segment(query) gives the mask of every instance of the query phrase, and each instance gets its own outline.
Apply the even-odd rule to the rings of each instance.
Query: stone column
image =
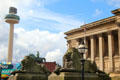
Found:
[[[84,59],[87,59],[88,55],[88,50],[87,53],[84,54]],[[88,40],[85,40],[85,44],[87,45],[88,48]]]
[[[113,37],[112,32],[108,32],[108,49],[109,61],[109,72],[112,72],[113,70],[113,55],[114,43],[113,45],[114,41],[113,43]]]
[[[96,49],[95,42],[96,44],[94,36],[91,36],[90,40],[91,44],[91,60],[92,62],[95,61],[95,53]]]
[[[79,39],[77,39],[75,40],[76,44],[75,49],[76,47],[77,49],[80,44]]]
[[[119,58],[120,56],[120,26],[118,29],[118,46]],[[119,72],[120,70],[120,57],[119,59]]]
[[[100,62],[99,66],[100,70],[104,71],[102,70],[104,70],[103,67],[104,69],[103,59],[104,47],[104,40],[102,36],[102,34],[100,34],[99,37],[99,62]]]
[[[118,30],[118,45],[119,55],[120,57],[120,27]]]

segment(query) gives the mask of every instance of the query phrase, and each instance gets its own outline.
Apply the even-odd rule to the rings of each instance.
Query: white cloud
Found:
[[[98,9],[96,9],[94,14],[92,15],[95,17],[96,17],[102,14],[102,11]]]
[[[43,8],[39,8],[36,10],[27,10],[21,13],[20,11],[20,15],[22,19],[23,17],[25,22],[32,21],[31,24],[34,23],[36,23],[36,26],[38,26],[38,28],[41,28],[40,24],[44,24],[42,26],[44,25],[45,27],[45,29],[46,27],[49,31],[51,28],[58,31],[63,31],[61,32],[65,31],[64,32],[74,28],[76,28],[83,24],[83,22],[75,18],[73,17],[75,16],[69,15],[65,15],[53,12],[47,9]],[[28,25],[29,27],[30,23],[28,23]]]
[[[120,0],[90,0],[93,2],[104,2],[112,6],[119,8],[120,6]]]
[[[0,60],[2,61],[6,61],[7,57],[7,49],[6,45],[2,44],[1,46],[0,44]]]
[[[36,51],[40,51],[40,55],[43,57],[47,56],[49,54],[47,53],[51,53],[51,51],[55,51],[54,53],[55,54],[51,54],[52,57],[56,57],[55,52],[56,52],[57,55],[57,52],[59,57],[59,55],[59,53],[64,54],[64,53],[66,50],[66,42],[64,38],[64,34],[62,32],[58,33],[52,33],[48,31],[41,31],[37,29],[29,31],[26,30],[22,28],[16,28],[15,31],[14,41],[13,60],[14,62],[19,61],[22,59],[24,59],[22,58],[30,53],[32,53],[36,54]],[[6,60],[7,56],[7,42],[8,44],[7,40],[4,40],[3,43],[0,44],[0,59],[2,60]],[[59,60],[59,62],[57,59],[58,63],[59,63],[63,62]],[[3,38],[6,38],[7,37],[5,34]],[[61,56],[60,56],[61,59],[63,57]],[[57,51],[55,50],[58,49]],[[49,57],[45,57],[47,58]],[[46,59],[48,60],[50,59]],[[55,60],[56,62],[56,59]]]
[[[46,61],[51,61],[52,62],[56,61],[57,63],[62,64],[63,55],[64,55],[61,51],[60,49],[56,49],[56,50],[49,52],[47,54],[45,58],[46,58]]]
[[[109,4],[115,7],[119,8],[120,6],[120,0],[107,0],[108,4]]]
[[[45,29],[50,30],[51,28],[57,31],[58,32],[63,31],[61,32],[66,31],[67,31],[74,28],[78,27],[84,23],[78,19],[74,18],[74,15],[67,15],[58,13],[50,10],[44,7],[45,5],[53,3],[58,1],[60,0],[50,0],[52,1],[46,0],[41,0],[37,1],[37,0],[35,1],[31,0],[31,5],[30,3],[29,7],[27,7],[23,5],[22,8],[20,5],[18,8],[18,15],[20,15],[21,19],[20,23],[21,22],[23,24],[27,24],[27,26],[32,26],[30,25],[36,23],[34,27],[33,28],[37,26],[39,28],[41,28],[42,25],[43,29]],[[31,23],[28,22],[31,21]],[[20,2],[19,4],[21,4]],[[24,7],[26,8],[23,8]]]
[[[8,27],[7,27],[2,23],[0,23],[0,60],[4,61],[4,59],[5,61],[7,57],[7,53],[8,39]]]
[[[16,34],[14,46],[14,51],[15,49],[14,54],[15,57],[17,53],[18,54],[19,54],[19,58],[21,56],[23,59],[23,56],[27,55],[27,53],[28,55],[30,51],[31,52],[35,53],[36,51],[40,51],[41,55],[41,56],[45,57],[49,51],[53,51],[57,49],[59,49],[61,53],[61,54],[65,54],[64,53],[66,49],[66,42],[64,38],[64,34],[60,32],[61,33],[52,33],[48,31],[41,31],[37,29],[36,30],[28,31],[25,30],[21,28],[17,28],[16,30],[15,28],[15,34]],[[51,56],[54,56],[54,54],[51,54]],[[20,55],[21,54],[22,52],[22,55]],[[59,62],[61,62],[60,60]]]
[[[40,51],[41,55],[42,56],[47,58],[47,61],[52,60],[52,61],[54,60],[61,64],[63,55],[66,50],[66,41],[65,41],[63,32],[73,28],[79,27],[82,23],[82,22],[75,18],[74,17],[73,15],[65,15],[51,11],[50,10],[45,8],[45,6],[56,2],[60,0],[0,0],[1,1],[0,6],[0,21],[1,19],[0,26],[0,60],[6,60],[7,56],[8,38],[9,26],[4,22],[4,18],[5,14],[7,14],[10,6],[14,6],[18,8],[18,15],[20,15],[21,20],[19,24],[15,27],[14,41],[13,60],[14,62],[19,61],[26,55],[32,52],[35,53],[36,51]],[[57,33],[51,32],[49,31],[51,30],[56,31],[57,29]],[[49,56],[52,52],[51,57],[53,59],[49,59],[48,54]],[[41,30],[42,27],[45,27],[46,30]],[[34,27],[35,27],[34,25],[36,25],[39,27],[32,29]],[[26,27],[28,28],[29,27],[30,30],[27,30]],[[28,26],[34,26],[32,28],[31,27]],[[39,25],[42,24],[44,25]],[[22,27],[23,26],[25,27]]]

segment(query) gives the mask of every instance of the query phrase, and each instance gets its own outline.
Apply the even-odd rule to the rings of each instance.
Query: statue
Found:
[[[23,60],[21,62],[21,67],[22,65],[21,71],[26,72],[34,72],[43,73],[47,73],[48,72],[49,73],[48,69],[46,68],[44,64],[40,64],[37,62],[36,61],[36,60],[33,56],[29,55],[30,56],[25,56]]]
[[[60,79],[65,80],[80,80],[81,70],[81,61],[80,61],[82,57],[82,56],[78,51],[78,49],[74,48],[68,48],[68,49],[64,56],[63,57],[63,67],[61,67],[58,65],[57,65],[55,70],[54,73],[53,73],[49,76],[49,80],[62,80]],[[97,67],[95,62],[91,62],[90,60],[85,60],[84,69],[84,70],[86,76],[86,80],[94,80],[92,79],[97,80],[111,80],[111,79],[107,74],[102,71],[100,71]]]
[[[79,53],[77,49],[73,48],[69,48],[65,54],[63,58],[63,68],[68,69],[74,69],[79,70],[81,64],[80,61],[81,55],[79,55]]]
[[[46,59],[39,56],[39,51],[37,51],[37,55],[36,56],[33,54],[29,54],[29,56],[33,58],[36,62],[41,63],[46,62]]]
[[[37,56],[37,57],[32,54],[29,55],[24,57],[24,58],[21,62],[21,69],[18,71],[16,71],[12,72],[13,76],[12,74],[8,80],[48,80],[48,76],[50,73],[50,71],[46,68],[44,64],[42,64],[43,60],[44,59],[41,59],[41,58]],[[40,63],[37,62],[37,58],[38,59],[40,60]]]
[[[65,54],[63,58],[63,68],[69,70],[67,69],[71,69],[77,71],[81,71],[81,61],[80,61],[82,57],[82,56],[78,51],[76,48],[69,48]],[[97,71],[97,67],[94,61],[92,64],[91,61],[87,60],[85,60],[85,66],[84,67],[86,72],[96,72]]]
[[[39,57],[39,51],[37,51],[37,55],[36,60],[39,64],[40,63],[46,62],[46,59],[44,58]]]

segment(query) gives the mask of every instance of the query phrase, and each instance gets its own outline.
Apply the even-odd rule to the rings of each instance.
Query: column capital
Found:
[[[120,28],[116,29],[120,32]]]
[[[78,39],[74,39],[79,42],[81,38],[76,38]]]
[[[97,35],[98,37],[102,37],[104,35],[102,33]]]
[[[111,36],[112,32],[113,31],[108,31],[107,34],[109,35],[110,34]]]
[[[90,36],[90,40],[91,39],[95,38],[95,35],[91,35],[93,36]]]
[[[72,40],[67,40],[67,43],[70,43],[71,41]]]

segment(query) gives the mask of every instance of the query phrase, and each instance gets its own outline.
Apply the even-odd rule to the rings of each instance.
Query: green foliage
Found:
[[[81,56],[79,54],[78,50],[74,48],[69,48],[65,54],[63,58],[63,63],[65,64],[63,64],[65,68],[66,62],[70,63],[70,61],[72,61],[72,65],[71,63],[72,66],[68,66],[68,67],[72,67],[77,70],[80,71],[81,64],[80,60]]]
[[[111,77],[110,79],[109,75],[102,71],[98,70],[97,73],[99,77],[99,79],[97,80],[111,80]]]
[[[85,60],[85,66],[84,64],[85,72],[91,73],[95,73],[97,71],[97,67],[95,62],[90,63],[92,62],[89,60]]]

